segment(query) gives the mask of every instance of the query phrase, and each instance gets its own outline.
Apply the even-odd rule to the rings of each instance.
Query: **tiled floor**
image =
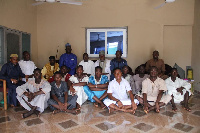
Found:
[[[174,112],[171,110],[171,106],[169,103],[166,107],[162,108],[160,113],[150,112],[147,116],[143,111],[142,107],[138,106],[137,112],[133,115],[128,113],[118,112],[114,112],[109,114],[107,109],[103,110],[99,108],[95,108],[92,103],[88,102],[84,103],[80,114],[76,115],[65,113],[60,113],[53,115],[49,109],[46,109],[44,113],[38,119],[35,114],[26,119],[22,119],[20,114],[24,112],[25,110],[19,107],[17,108],[10,108],[6,111],[2,110],[0,112],[0,133],[4,133],[5,132],[10,133],[14,132],[27,133],[51,133],[67,132],[78,133],[89,132],[94,133],[103,132],[126,133],[137,133],[141,132],[154,133],[182,133],[187,132],[196,133],[200,133],[200,95],[196,94],[190,98],[190,106],[193,111],[189,112],[185,111],[180,105],[177,105],[178,109],[178,112]]]

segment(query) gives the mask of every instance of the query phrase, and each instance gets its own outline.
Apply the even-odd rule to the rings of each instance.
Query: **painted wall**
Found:
[[[194,81],[195,79],[194,88],[199,91],[200,91],[200,7],[199,9],[200,5],[200,0],[195,0],[195,10],[194,14],[195,18],[194,18],[193,35],[193,40],[192,44],[193,42],[192,49],[192,66],[194,73],[193,71],[194,75]]]
[[[38,50],[37,47],[37,40],[36,36],[37,32],[37,26],[36,28],[37,23],[36,18],[37,20],[36,13],[36,7],[35,7],[31,5],[34,1],[32,0],[0,0],[0,25],[13,29],[29,33],[31,33],[31,57],[33,61],[37,63]]]
[[[152,51],[156,49],[156,50],[160,51],[160,58],[167,57],[170,53],[169,49],[164,50],[164,27],[172,25],[192,26],[194,18],[194,0],[178,0],[173,3],[170,3],[159,9],[155,10],[154,8],[163,2],[160,0],[108,0],[86,0],[82,6],[78,6],[58,3],[54,4],[48,3],[37,6],[37,28],[38,52],[38,62],[40,62],[39,66],[42,67],[47,62],[50,55],[56,55],[56,50],[59,45],[59,56],[65,52],[64,46],[68,41],[72,46],[73,51],[78,57],[78,62],[82,61],[82,55],[85,51],[85,27],[121,27],[128,26],[128,56],[126,59],[129,65],[134,69],[139,65],[146,62],[148,59],[152,58]],[[188,62],[185,64],[181,63],[181,67],[185,68],[185,65],[191,65],[191,50],[189,56],[182,52],[178,52],[180,57],[179,62]],[[191,39],[192,34],[190,29],[187,37],[184,35],[186,41],[189,42],[187,47],[183,48],[183,52],[192,48]],[[173,65],[176,61],[166,60],[167,64]],[[179,44],[174,44],[173,47],[176,48],[180,46]],[[178,37],[180,39],[179,35],[175,34],[174,38]]]

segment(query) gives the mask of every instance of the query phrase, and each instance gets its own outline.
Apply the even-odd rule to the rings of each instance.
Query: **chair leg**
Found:
[[[6,85],[6,81],[3,81],[3,86],[4,100],[4,109],[7,110],[7,94],[6,87],[7,89]]]

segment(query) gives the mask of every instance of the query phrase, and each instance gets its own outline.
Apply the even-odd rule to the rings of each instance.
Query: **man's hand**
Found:
[[[64,103],[63,105],[64,107],[65,112],[67,109],[68,103]]]
[[[133,113],[134,115],[136,108],[137,110],[137,104],[136,106],[135,102],[131,102],[132,104],[131,105],[134,112]]]
[[[182,96],[183,94],[183,89],[185,88],[181,87],[176,89],[178,93],[179,92],[180,92]]]
[[[159,113],[160,111],[159,103],[157,101],[155,104],[156,108],[156,112]]]
[[[11,81],[13,84],[17,84],[18,82],[19,81],[15,79],[11,79]]]
[[[59,109],[62,111],[64,111],[64,108],[63,103],[59,102],[58,101]]]
[[[91,83],[88,83],[88,87],[91,88],[97,87]]]
[[[74,88],[72,87],[70,87],[70,91],[72,95],[73,96],[74,96],[76,92]]]
[[[144,108],[143,106],[144,111],[148,112],[148,103],[144,103]]]
[[[121,101],[118,101],[117,103],[119,108],[122,109],[123,107],[123,105]]]
[[[30,102],[35,98],[34,93],[29,92],[27,98],[28,96],[28,102]]]

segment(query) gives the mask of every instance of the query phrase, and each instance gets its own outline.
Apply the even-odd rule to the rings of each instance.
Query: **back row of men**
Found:
[[[30,54],[26,50],[23,54],[24,60],[19,61],[19,66],[18,63],[18,57],[15,53],[10,56],[10,62],[5,64],[2,68],[0,75],[0,78],[6,79],[9,90],[8,97],[8,103],[13,106],[17,106],[17,99],[23,107],[29,111],[21,116],[24,118],[36,113],[38,116],[47,106],[47,100],[49,106],[53,109],[55,113],[62,111],[76,113],[80,110],[81,106],[87,99],[94,103],[96,107],[100,106],[102,108],[108,107],[109,111],[116,110],[120,110],[126,112],[130,112],[134,113],[139,103],[143,105],[146,113],[155,109],[158,113],[160,106],[166,105],[171,100],[173,110],[176,111],[177,109],[174,103],[183,101],[183,106],[186,110],[190,111],[188,104],[189,95],[191,95],[190,90],[190,84],[183,80],[178,78],[176,69],[172,69],[171,76],[165,81],[158,77],[163,77],[165,71],[164,66],[164,62],[158,58],[159,52],[154,50],[153,59],[147,62],[146,70],[149,70],[150,75],[146,75],[144,66],[140,66],[139,70],[139,74],[132,76],[128,74],[128,68],[126,60],[122,59],[120,50],[116,52],[116,57],[112,61],[106,60],[104,51],[100,52],[99,57],[100,59],[95,62],[95,70],[93,70],[94,64],[91,66],[88,65],[93,61],[88,60],[88,55],[84,53],[83,58],[84,59],[77,68],[76,65],[76,56],[71,53],[71,47],[68,43],[66,46],[66,53],[61,56],[60,61],[60,67],[55,61],[55,57],[51,56],[48,64],[45,65],[41,71],[35,67],[34,63],[30,59]],[[51,84],[51,85],[46,81],[41,78],[41,73]],[[168,91],[168,95],[163,95],[163,92]],[[50,95],[51,90],[52,99],[49,99]],[[21,82],[20,77],[23,78]],[[92,75],[89,78],[88,75]],[[110,76],[110,82],[108,81]],[[26,81],[25,85],[23,81]],[[60,70],[60,72],[56,72]],[[30,77],[34,76],[34,78]]]

